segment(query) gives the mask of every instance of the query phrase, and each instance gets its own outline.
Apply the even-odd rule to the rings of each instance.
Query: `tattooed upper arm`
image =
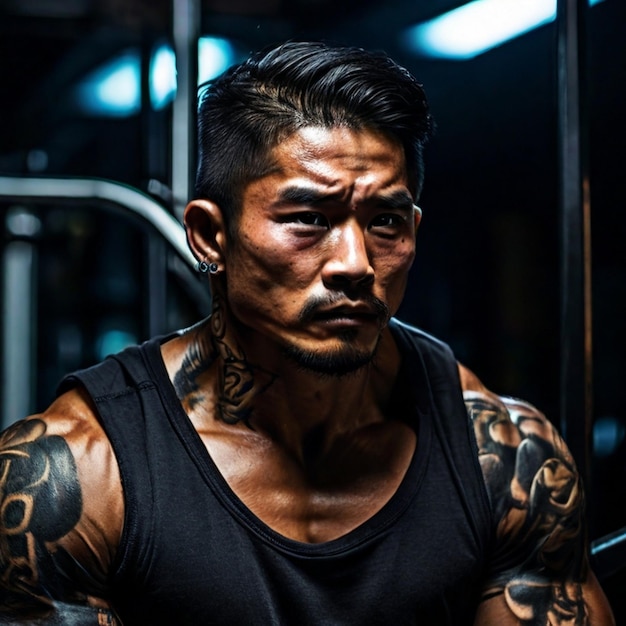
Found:
[[[479,457],[496,522],[495,541],[488,584],[484,596],[485,601],[500,595],[499,604],[522,624],[587,624],[589,612],[584,591],[589,577],[584,518],[583,490],[574,461],[566,445],[546,417],[532,406],[521,401],[498,397],[484,391],[466,391],[464,395],[467,408],[472,419],[479,449]]]
[[[115,623],[109,611],[90,607],[90,590],[87,577],[78,574],[83,569],[71,553],[63,547],[62,541],[78,524],[83,511],[83,499],[75,459],[65,438],[49,433],[45,421],[36,417],[13,424],[0,437],[0,623],[31,623],[32,619],[50,620],[54,624],[61,618],[63,623]]]

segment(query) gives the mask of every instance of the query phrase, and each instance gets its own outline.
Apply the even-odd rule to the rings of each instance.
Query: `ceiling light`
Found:
[[[462,60],[472,58],[492,48],[550,22],[554,21],[556,17],[557,0],[475,0],[430,20],[407,29],[403,35],[404,42],[408,49],[421,56]],[[603,0],[590,0],[590,5],[597,4]]]
[[[235,62],[235,54],[231,43],[226,39],[208,36],[199,38],[198,47],[198,85],[213,79],[221,74]]]
[[[77,87],[77,100],[82,111],[91,114],[110,117],[124,117],[139,113],[141,106],[140,58],[138,49],[131,49],[91,72]],[[176,93],[177,83],[175,55],[171,47],[165,44],[157,47],[150,62],[150,101],[153,108],[159,110],[172,101]],[[198,43],[198,85],[218,76],[236,61],[233,47],[228,40],[217,37],[201,37]]]
[[[77,88],[77,96],[79,105],[83,111],[98,115],[104,115],[114,117],[125,117],[138,112],[140,108],[140,65],[139,54],[135,51],[128,51],[91,73]]]

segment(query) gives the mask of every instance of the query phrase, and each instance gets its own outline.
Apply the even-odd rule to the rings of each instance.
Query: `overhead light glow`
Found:
[[[463,60],[472,58],[492,48],[550,22],[554,21],[556,17],[557,0],[475,0],[458,8],[443,14],[431,20],[407,29],[403,36],[405,43],[410,50],[422,56]],[[597,4],[603,0],[589,0],[590,6]]]
[[[77,88],[77,97],[80,108],[86,113],[103,116],[124,117],[139,113],[141,105],[141,71],[139,51],[134,49],[126,52],[97,69],[85,78]],[[170,46],[164,44],[157,48],[151,58],[149,78],[151,106],[158,111],[172,101],[175,96],[177,87],[176,61],[174,52]],[[235,60],[235,51],[227,39],[206,36],[199,39],[198,46],[198,85],[221,75]]]
[[[151,59],[150,74],[150,100],[153,108],[157,110],[161,109],[171,102],[175,96],[177,87],[176,64],[174,50],[168,45],[162,45],[156,49]]]
[[[231,43],[227,40],[222,38],[205,36],[199,39],[198,48],[198,84],[201,84],[220,75],[234,63],[235,59],[235,54]]]
[[[98,115],[104,115],[114,117],[124,117],[138,112],[140,108],[140,65],[139,54],[135,51],[128,51],[91,73],[78,87],[78,101],[81,108],[86,112]]]

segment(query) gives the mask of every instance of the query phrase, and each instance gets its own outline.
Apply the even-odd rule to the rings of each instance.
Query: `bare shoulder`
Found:
[[[589,568],[587,548],[583,489],[575,462],[567,446],[550,420],[532,404],[519,399],[498,395],[488,390],[472,372],[460,365],[459,370],[466,408],[473,424],[478,446],[479,459],[494,514],[495,540],[477,624],[549,623],[558,624],[613,624],[610,610],[601,589]]]
[[[104,585],[122,529],[123,500],[118,470],[111,447],[88,400],[80,390],[72,390],[59,398],[44,412],[13,424],[0,435],[0,624],[5,615],[11,615],[11,623],[20,623],[54,614],[58,620],[63,611],[81,612],[81,623],[90,623],[83,613],[87,611],[97,624],[98,613],[107,614],[107,603],[103,597]]]

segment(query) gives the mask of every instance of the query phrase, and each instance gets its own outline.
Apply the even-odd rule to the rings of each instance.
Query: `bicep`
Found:
[[[68,621],[72,605],[94,614],[94,624],[98,622],[98,611],[107,611],[107,602],[94,600],[98,590],[73,554],[63,547],[63,542],[76,528],[83,513],[83,497],[76,462],[68,444],[63,437],[49,433],[45,421],[35,418],[15,423],[0,436],[0,614],[14,624],[33,618],[59,619],[62,611],[68,614],[68,620],[61,623],[89,623]],[[93,609],[89,608],[95,603],[101,607]]]

